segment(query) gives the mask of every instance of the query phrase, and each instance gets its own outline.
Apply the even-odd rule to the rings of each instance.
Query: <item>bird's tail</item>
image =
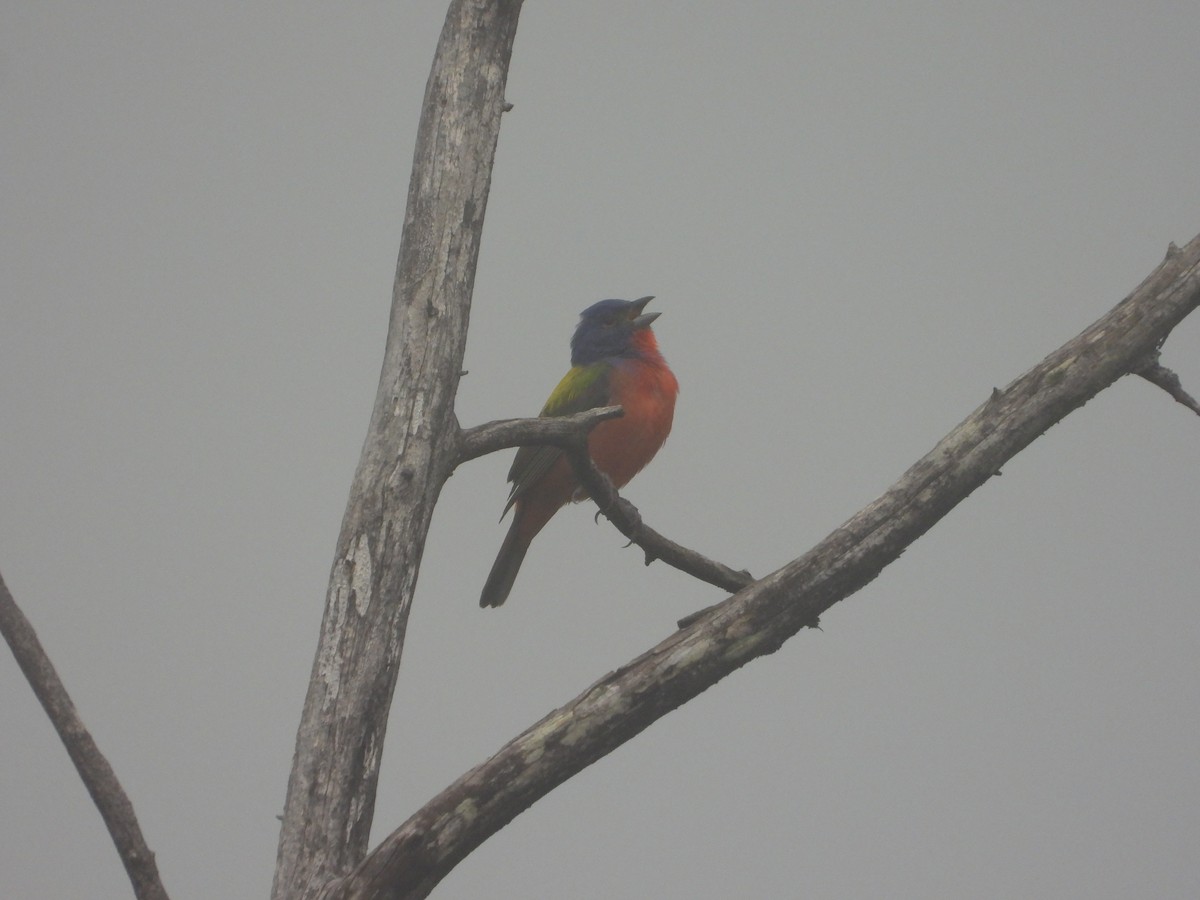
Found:
[[[504,540],[481,593],[480,607],[498,607],[504,603],[510,593],[523,560],[530,545],[530,538],[521,536],[519,527],[520,517],[518,514],[514,519]]]

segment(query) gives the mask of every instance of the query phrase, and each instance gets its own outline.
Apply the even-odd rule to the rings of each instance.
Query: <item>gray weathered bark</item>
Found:
[[[381,752],[415,584],[432,511],[453,462],[457,428],[453,407],[464,353],[472,289],[493,160],[504,104],[504,89],[521,0],[455,0],[450,5],[425,94],[411,177],[386,347],[374,408],[339,536],[315,661],[299,729],[282,823],[273,898],[292,900],[316,896],[330,879],[345,873],[364,857],[371,825]]]
[[[145,841],[131,803],[110,765],[85,726],[33,628],[19,608],[0,576],[0,630],[35,694],[55,728],[106,826],[124,866],[138,900],[169,900],[159,875],[154,856]]]

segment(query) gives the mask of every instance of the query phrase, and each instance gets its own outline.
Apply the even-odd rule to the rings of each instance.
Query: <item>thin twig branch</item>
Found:
[[[1138,370],[1136,374],[1167,392],[1172,398],[1200,416],[1200,404],[1183,389],[1180,379],[1175,372],[1159,364],[1158,355],[1156,351],[1152,361],[1142,368]]]
[[[571,464],[580,483],[599,509],[620,532],[644,551],[646,566],[658,559],[701,580],[732,592],[742,589],[754,580],[747,571],[737,571],[670,540],[644,523],[636,507],[620,495],[610,481],[596,468],[587,452],[586,434],[601,422],[624,414],[620,406],[597,408],[569,416],[494,421],[459,431],[456,459],[461,463],[498,450],[525,445],[548,444],[561,448]]]
[[[833,605],[870,582],[911,544],[1042,433],[1125,374],[1138,371],[1179,322],[1200,304],[1200,235],[1181,251],[1171,254],[1124,302],[1002,390],[997,390],[890,489],[804,555],[754,583],[617,671],[610,673],[566,706],[554,711],[439,794],[386,839],[337,887],[338,898],[422,898],[477,846],[558,785],[752,659],[770,653]]]
[[[565,452],[580,483],[597,505],[600,512],[626,537],[644,551],[646,565],[659,560],[698,579],[733,593],[749,585],[754,579],[747,570],[738,571],[675,542],[645,524],[637,508],[628,500],[620,496],[610,480],[595,467],[583,444],[577,443],[567,448]]]
[[[169,900],[161,881],[153,854],[145,842],[131,803],[107,760],[98,748],[79,716],[74,705],[28,619],[23,615],[0,575],[0,628],[15,658],[56,730],[105,823],[139,900]]]
[[[458,435],[456,466],[484,455],[501,450],[526,445],[546,444],[566,448],[579,440],[601,422],[623,416],[624,412],[619,405],[586,410],[569,416],[528,418],[498,420],[461,430]]]

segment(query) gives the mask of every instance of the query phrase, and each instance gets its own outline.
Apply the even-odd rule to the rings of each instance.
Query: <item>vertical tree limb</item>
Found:
[[[138,900],[169,900],[160,878],[154,856],[145,841],[131,803],[111,767],[80,718],[65,688],[31,625],[20,610],[0,575],[0,628],[26,678],[51,721],[103,819],[129,877]]]
[[[352,868],[365,855],[373,813],[380,757],[415,584],[431,515],[442,485],[454,465],[457,428],[453,407],[465,346],[471,294],[520,0],[454,0],[449,7],[426,90],[411,175],[386,347],[374,408],[339,536],[315,661],[298,733],[281,830],[273,898],[292,900],[316,896],[324,883]]]

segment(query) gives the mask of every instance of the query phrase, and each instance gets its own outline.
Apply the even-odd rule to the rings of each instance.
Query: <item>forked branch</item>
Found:
[[[328,896],[343,898],[423,898],[468,853],[552,789],[752,659],[770,653],[832,606],[870,582],[911,544],[1040,435],[1125,374],[1140,371],[1178,323],[1200,304],[1200,235],[1181,250],[1177,249],[1128,297],[1082,333],[1001,390],[996,390],[894,485],[810,551],[744,589],[542,719],[440,793],[386,839]]]

